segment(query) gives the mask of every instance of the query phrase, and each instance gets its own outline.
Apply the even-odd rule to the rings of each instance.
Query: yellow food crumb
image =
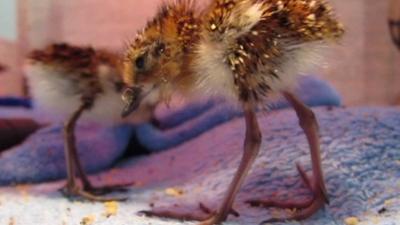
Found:
[[[93,215],[87,215],[89,216],[85,216],[84,219],[83,217],[80,223],[80,225],[90,225],[94,223],[95,221],[95,216]]]
[[[117,214],[118,210],[118,203],[115,201],[109,201],[111,202],[106,202],[104,203],[105,209],[105,213],[103,215],[107,217],[113,216]]]
[[[184,192],[182,189],[176,188],[167,188],[165,191],[166,194],[170,196],[177,197],[181,196],[185,193]]]
[[[345,224],[348,225],[357,225],[359,223],[359,219],[355,217],[349,217],[345,219]]]
[[[394,204],[392,203],[394,202],[393,199],[389,199],[391,200],[386,200],[384,203],[384,205],[388,207]]]

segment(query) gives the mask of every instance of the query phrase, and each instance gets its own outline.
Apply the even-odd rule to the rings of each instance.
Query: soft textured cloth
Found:
[[[220,100],[215,100],[203,103],[185,104],[181,108],[169,110],[165,108],[158,113],[157,116],[160,122],[157,126],[147,123],[137,127],[136,132],[140,143],[148,149],[154,151],[158,151],[172,147],[198,135],[203,132],[208,130],[235,117],[243,115],[240,109],[233,107],[228,103]],[[312,76],[304,76],[300,81],[296,93],[308,106],[339,106],[341,103],[341,99],[338,93],[329,85],[325,82]],[[288,102],[282,99],[276,101],[269,104],[269,109],[280,109],[289,107]]]
[[[0,106],[18,107],[22,107],[29,108],[31,107],[31,102],[29,99],[16,97],[2,97],[4,98],[0,98]]]
[[[108,218],[105,214],[107,208],[101,203],[91,203],[69,202],[56,191],[64,182],[31,186],[20,186],[15,189],[7,188],[0,189],[0,224],[7,224],[14,219],[15,224],[50,225],[59,224],[72,225],[79,224],[85,217],[93,218],[96,225],[148,225],[193,225],[197,223],[171,220],[152,219],[137,215],[137,211],[149,209],[149,203],[178,210],[196,210],[200,201],[212,208],[219,205],[241,157],[243,140],[245,132],[243,118],[236,118],[170,150],[126,162],[117,168],[93,178],[94,183],[123,183],[135,181],[136,185],[132,187],[130,192],[123,194],[129,197],[128,201],[119,203],[117,214]],[[273,225],[344,225],[347,217],[356,217],[360,222],[356,225],[398,225],[400,218],[400,108],[313,108],[320,122],[322,163],[331,204],[306,221],[290,221]],[[263,136],[260,153],[235,202],[234,207],[240,214],[239,218],[229,217],[225,225],[256,225],[274,215],[279,217],[281,210],[252,208],[242,202],[248,198],[261,197],[277,197],[283,199],[302,199],[310,197],[310,193],[302,182],[294,164],[299,161],[310,175],[309,149],[304,134],[298,124],[297,118],[293,110],[281,110],[267,114],[259,112],[258,117]],[[172,196],[167,194],[166,189],[172,187],[182,191],[182,196]]]
[[[230,106],[225,102],[218,100],[204,102],[200,101],[182,106],[178,108],[162,108],[157,111],[159,127],[147,123],[136,127],[127,125],[110,128],[92,125],[78,126],[76,130],[77,144],[81,160],[86,171],[95,172],[106,169],[122,156],[131,137],[134,132],[141,145],[152,151],[159,151],[170,148],[185,142],[214,127],[233,118],[241,115],[241,111]],[[38,182],[65,177],[66,171],[64,160],[64,146],[62,134],[62,124],[53,124],[33,134],[22,144],[11,149],[0,155],[0,185],[6,185],[11,183],[30,182]],[[340,98],[336,91],[323,81],[311,76],[305,76],[300,80],[298,92],[303,101],[312,106],[324,105],[329,106],[335,106],[340,105]],[[0,117],[7,118],[18,115],[18,117],[34,117],[30,111],[18,109],[14,111],[9,109],[0,111]],[[283,108],[288,106],[285,101],[278,101],[270,105],[274,108]]]
[[[59,179],[66,176],[66,172],[64,152],[63,148],[64,144],[62,128],[62,124],[55,124],[42,129],[33,134],[22,144],[0,154],[0,185],[25,182],[37,182],[54,179]],[[92,125],[81,125],[77,130],[77,144],[79,151],[80,158],[83,163],[85,170],[90,173],[109,168],[124,152],[134,127],[126,125],[112,128],[108,128]]]

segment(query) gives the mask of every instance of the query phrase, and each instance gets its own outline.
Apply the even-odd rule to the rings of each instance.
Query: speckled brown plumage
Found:
[[[89,105],[92,104],[97,94],[104,92],[98,76],[99,65],[105,65],[116,70],[120,71],[120,59],[118,55],[106,50],[96,50],[91,47],[83,47],[75,46],[64,43],[55,43],[57,44],[52,44],[43,49],[33,50],[28,56],[28,60],[33,64],[39,63],[60,71],[65,76],[64,79],[68,79],[75,83],[75,92],[82,94],[82,100],[88,102]],[[122,77],[121,77],[120,73],[116,73],[113,82],[114,82],[116,91],[121,91],[123,87]]]
[[[190,0],[178,0],[173,5],[165,3],[160,7],[157,14],[154,19],[149,22],[142,32],[139,33],[131,45],[133,47],[145,45],[155,40],[152,38],[157,38],[160,33],[163,33],[167,36],[179,46],[181,50],[188,51],[197,42],[200,28],[200,21],[194,6],[194,2]]]
[[[246,127],[243,156],[237,171],[218,210],[209,217],[204,219],[199,225],[210,225],[219,224],[227,219],[228,215],[234,211],[232,207],[235,197],[260,149],[261,143],[261,135],[255,112],[259,106],[264,106],[273,95],[281,94],[290,102],[299,118],[301,127],[306,135],[310,149],[313,178],[309,178],[299,164],[297,168],[303,180],[313,194],[313,198],[303,202],[289,202],[250,200],[249,204],[286,208],[291,207],[299,209],[287,218],[274,218],[266,222],[280,221],[287,219],[304,219],[312,215],[329,202],[322,171],[319,146],[318,125],[314,113],[296,97],[291,90],[298,75],[309,70],[317,61],[321,49],[332,43],[336,43],[344,33],[343,27],[337,20],[328,4],[323,0],[210,0],[210,4],[204,8],[194,7],[191,2],[182,0],[165,5],[132,43],[127,48],[124,63],[124,80],[129,87],[124,94],[125,108],[122,113],[126,115],[135,110],[142,100],[151,93],[161,101],[167,102],[172,92],[179,92],[189,99],[198,95],[205,97],[222,97],[243,108]],[[156,208],[146,212],[146,215],[163,216],[184,219],[190,218],[190,214],[181,214],[171,211],[160,211]]]
[[[228,48],[226,61],[229,65],[235,77],[234,81],[239,91],[239,98],[243,101],[247,101],[251,100],[258,101],[263,98],[267,97],[271,89],[270,84],[266,81],[264,76],[269,76],[273,79],[279,79],[283,58],[287,56],[290,46],[294,46],[309,42],[330,39],[334,40],[342,36],[343,32],[343,26],[334,19],[331,8],[323,1],[311,0],[266,0],[262,1],[258,0],[218,0],[213,2],[205,14],[205,18],[203,24],[205,32],[210,38],[217,42],[228,42],[230,46]],[[259,21],[248,30],[243,30],[248,27],[240,19],[236,20],[232,20],[232,15],[243,13],[242,9],[246,9],[255,4],[259,4],[262,15]]]
[[[283,36],[289,37],[294,37],[307,40],[315,40],[329,37],[334,38],[340,37],[343,32],[343,28],[333,16],[331,7],[327,5],[324,0],[215,0],[206,11],[206,15],[204,21],[205,28],[210,32],[218,32],[219,39],[226,31],[234,29],[240,33],[243,25],[240,20],[233,21],[228,19],[231,15],[240,13],[241,8],[245,8],[249,5],[253,5],[258,4],[262,12],[262,17],[257,27],[253,27],[252,31],[258,31],[262,33],[266,33],[272,31],[276,34],[279,33]],[[260,27],[261,24],[265,25]]]
[[[177,83],[183,89],[187,87],[187,83],[197,79],[188,76],[202,76],[194,73],[192,66],[194,58],[198,57],[198,47],[202,40],[206,39],[216,44],[220,43],[226,46],[224,56],[221,60],[231,69],[238,98],[242,101],[252,101],[261,102],[268,98],[272,88],[271,79],[281,79],[283,70],[282,66],[290,57],[292,52],[300,48],[303,44],[321,41],[336,40],[343,35],[343,27],[334,17],[331,9],[324,1],[318,0],[215,0],[202,11],[197,13],[192,1],[179,1],[162,6],[155,17],[128,47],[125,59],[125,79],[127,83],[134,83],[136,78],[142,78],[150,82],[157,82],[174,80],[179,76]],[[138,72],[132,63],[139,53],[158,46],[162,41],[163,53],[159,56],[154,57],[157,62],[150,66],[148,70]],[[250,15],[242,15],[256,5],[255,10],[261,10],[262,14],[256,23],[250,24]]]
[[[190,55],[199,39],[201,22],[198,14],[195,9],[193,1],[180,0],[169,4],[166,3],[161,6],[153,20],[151,20],[141,32],[139,32],[132,42],[127,47],[131,50],[126,52],[124,63],[124,77],[129,84],[137,80],[149,82],[161,82],[172,79],[179,76],[177,68],[184,68],[188,64],[189,59],[188,55]],[[152,60],[148,61],[153,65],[147,65],[145,69],[138,70],[134,64],[139,55],[145,55]],[[156,76],[149,76],[149,74],[154,73],[156,70],[162,72]],[[158,39],[163,35],[163,40]],[[181,60],[170,60],[178,58]]]
[[[75,127],[80,118],[99,123],[109,123],[113,124],[121,122],[120,112],[123,108],[123,103],[120,97],[123,89],[121,70],[120,56],[108,51],[95,49],[91,47],[77,46],[64,43],[50,44],[43,49],[34,50],[29,54],[25,69],[34,105],[37,110],[50,112],[57,118],[66,116],[63,129],[67,177],[67,183],[63,192],[69,197],[82,197],[90,200],[101,201],[120,200],[120,198],[107,198],[99,196],[114,190],[120,190],[123,185],[99,187],[93,186],[87,176],[80,162],[76,144]],[[147,121],[151,116],[151,105],[137,114],[135,121]],[[77,182],[77,176],[82,183]]]

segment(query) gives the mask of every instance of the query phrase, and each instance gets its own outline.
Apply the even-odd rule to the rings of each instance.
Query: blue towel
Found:
[[[148,123],[138,126],[136,132],[139,142],[148,149],[152,151],[160,151],[175,146],[188,140],[220,124],[242,115],[242,111],[221,100],[216,99],[203,103],[197,103],[189,104],[176,112],[172,110],[164,113],[159,117],[160,125],[156,126]],[[304,76],[300,81],[297,91],[297,95],[308,105],[312,107],[317,106],[341,106],[341,99],[338,93],[329,85],[325,82],[312,76]],[[288,102],[282,99],[270,104],[270,109],[280,109],[289,107]]]
[[[103,127],[96,125],[79,125],[76,131],[80,158],[83,163],[84,169],[90,173],[100,171],[110,167],[122,156],[133,134],[136,134],[138,141],[150,151],[159,151],[174,147],[224,122],[241,115],[241,111],[231,107],[226,103],[220,100],[192,103],[180,109],[165,112],[158,117],[160,128],[148,123],[139,126],[125,125],[117,127]],[[9,150],[0,155],[0,185],[6,185],[11,183],[30,182],[39,182],[48,180],[59,179],[65,177],[65,167],[61,124],[53,124],[33,134],[24,143]],[[332,106],[340,106],[340,97],[334,89],[324,82],[314,77],[303,77],[300,82],[298,90],[299,95],[308,105],[317,106],[323,105]],[[279,101],[273,104],[272,108],[284,108],[289,105],[283,101]],[[12,115],[12,110],[6,113]]]
[[[2,97],[4,98],[0,98],[0,106],[4,106],[17,107],[31,108],[31,102],[29,99],[16,97]]]
[[[305,221],[289,221],[270,225],[343,225],[346,217],[358,217],[360,224],[399,225],[400,197],[400,107],[352,107],[348,108],[336,107],[319,107],[314,109],[320,125],[322,167],[324,171],[326,186],[331,203]],[[134,190],[130,194],[137,199],[161,208],[186,212],[191,211],[202,214],[198,207],[200,201],[212,209],[217,209],[236,170],[243,151],[243,141],[245,134],[243,118],[234,119],[172,149],[141,159],[130,160],[120,165],[122,169],[104,175],[104,179],[111,175],[114,181],[141,181],[141,191]],[[248,199],[261,198],[299,201],[312,198],[311,194],[297,172],[295,164],[300,163],[310,177],[311,169],[309,149],[304,133],[298,123],[298,119],[293,110],[289,109],[265,115],[261,113],[257,115],[262,135],[262,142],[260,152],[235,201],[234,207],[240,213],[240,217],[229,216],[227,224],[259,225],[261,221],[282,215],[282,210],[274,209],[253,208],[243,202]],[[178,197],[165,195],[165,189],[169,187],[178,187],[184,194]],[[172,220],[171,224],[184,224]],[[157,220],[149,222],[157,225]]]
[[[243,118],[237,118],[219,126],[170,150],[144,157],[127,160],[108,171],[92,177],[95,185],[125,183],[137,183],[125,194],[130,200],[118,204],[118,213],[110,217],[104,217],[105,210],[102,203],[83,203],[69,202],[56,191],[64,182],[25,186],[20,188],[1,188],[0,224],[9,224],[11,220],[19,224],[39,224],[44,225],[65,224],[77,224],[90,214],[96,217],[96,224],[126,225],[131,224],[161,224],[178,225],[197,224],[184,221],[152,218],[136,215],[138,211],[150,209],[149,204],[183,212],[191,211],[206,216],[199,208],[200,201],[212,210],[217,209],[236,170],[243,151],[243,140],[245,133]],[[400,217],[400,108],[383,107],[379,108],[370,107],[366,108],[320,107],[313,109],[320,122],[322,164],[330,203],[310,218],[303,221],[287,221],[270,225],[344,225],[346,217],[355,217],[359,219],[359,225],[399,225]],[[224,225],[259,225],[261,221],[278,216],[284,216],[284,210],[272,209],[253,208],[244,203],[246,199],[261,198],[288,200],[303,200],[312,198],[311,193],[302,181],[295,167],[296,162],[302,163],[307,173],[311,175],[309,148],[304,134],[298,124],[298,119],[292,109],[275,111],[268,116],[260,112],[257,116],[262,134],[261,150],[234,203],[234,208],[240,213],[240,217],[229,216]],[[183,191],[181,196],[171,196],[164,191],[171,186]]]
[[[65,159],[63,149],[62,124],[55,124],[42,129],[33,134],[22,144],[0,154],[0,185],[16,183],[29,183],[62,178],[66,176]],[[125,125],[117,127],[107,128],[91,124],[92,125],[81,125],[77,127],[78,133],[77,143],[79,151],[80,158],[86,171],[90,173],[102,170],[110,167],[123,154],[131,136],[133,130],[133,126]]]

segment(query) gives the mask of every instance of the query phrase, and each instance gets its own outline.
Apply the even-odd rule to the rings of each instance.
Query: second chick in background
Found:
[[[79,196],[89,200],[106,201],[114,199],[98,196],[116,190],[120,190],[125,185],[94,187],[87,176],[80,161],[78,154],[76,140],[80,135],[74,131],[79,119],[111,125],[115,125],[122,122],[139,123],[151,120],[156,102],[151,100],[151,96],[149,96],[147,103],[142,105],[139,111],[124,121],[119,117],[124,105],[121,99],[123,84],[120,69],[120,58],[118,54],[104,50],[99,50],[86,46],[75,46],[64,43],[56,43],[41,49],[34,50],[29,54],[25,69],[31,96],[37,109],[51,113],[50,117],[64,120],[64,144],[67,172],[67,183],[63,192],[68,196]],[[78,184],[76,175],[81,181],[83,185]]]

